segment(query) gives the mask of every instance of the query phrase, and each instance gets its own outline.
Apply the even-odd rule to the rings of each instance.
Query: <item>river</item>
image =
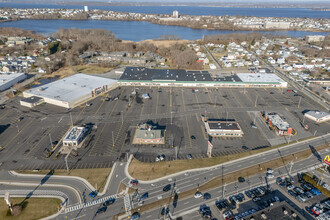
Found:
[[[116,37],[122,40],[135,41],[140,41],[148,39],[156,39],[163,35],[175,35],[183,39],[192,40],[201,39],[207,35],[237,33],[247,33],[251,31],[212,30],[198,29],[192,29],[187,27],[175,26],[169,26],[154,24],[148,22],[130,21],[116,21],[94,20],[88,20],[84,21],[76,20],[22,20],[18,21],[6,22],[0,23],[0,27],[13,27],[22,28],[28,30],[32,30],[38,33],[47,35],[56,31],[61,28],[98,29],[104,29],[112,31]],[[277,35],[285,35],[293,37],[303,37],[309,34],[319,34],[326,35],[330,32],[316,32],[318,33],[302,31],[259,31],[259,33]]]
[[[216,16],[229,15],[231,16],[236,15],[247,16],[270,17],[298,17],[321,18],[330,18],[330,14],[329,11],[322,11],[314,10],[306,8],[250,8],[228,7],[205,7],[183,6],[98,6],[88,5],[89,9],[96,9],[117,11],[124,12],[146,13],[155,14],[172,14],[173,10],[178,10],[180,14],[195,15],[212,15]],[[78,8],[83,9],[83,6],[77,5],[66,5],[44,4],[29,4],[7,3],[0,3],[0,7],[23,8],[63,8],[74,9]]]

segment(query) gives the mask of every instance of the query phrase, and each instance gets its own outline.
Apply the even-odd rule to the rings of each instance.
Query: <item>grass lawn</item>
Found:
[[[92,74],[93,73],[97,74],[100,73],[104,73],[112,70],[114,68],[106,67],[102,67],[98,65],[86,64],[84,65],[78,65],[70,67],[64,67],[52,73],[52,76],[60,76],[60,78],[61,78],[74,74],[78,72],[84,73],[88,73]]]
[[[23,207],[22,212],[17,216],[15,216],[7,215],[9,209],[5,201],[1,197],[0,202],[0,219],[30,220],[35,219],[40,219],[51,215],[56,213],[61,204],[61,200],[57,199],[49,198],[30,198],[24,201],[25,198],[10,198],[10,201],[14,207],[17,204],[21,204]]]
[[[145,163],[133,158],[129,166],[128,172],[129,172],[131,176],[137,179],[144,180],[151,180],[182,171],[190,169],[208,167],[212,166],[244,157],[255,154],[271,150],[283,146],[281,145],[277,146],[252,151],[249,151],[230,155],[226,156],[198,159],[182,160],[166,161],[150,163]],[[309,150],[310,154],[312,152]]]
[[[70,170],[69,175],[66,170],[55,170],[54,174],[52,175],[71,176],[77,176],[87,180],[88,182],[100,192],[102,192],[106,183],[107,179],[110,174],[111,170],[111,168],[98,168],[94,169],[76,169]],[[31,170],[17,170],[16,172],[24,174],[37,174],[44,175],[48,174],[51,170],[41,170],[38,172],[34,172]]]

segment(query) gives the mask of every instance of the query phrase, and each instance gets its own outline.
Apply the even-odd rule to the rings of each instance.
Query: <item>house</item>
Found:
[[[281,57],[277,58],[276,62],[279,64],[284,64],[285,62],[285,58],[284,57]]]

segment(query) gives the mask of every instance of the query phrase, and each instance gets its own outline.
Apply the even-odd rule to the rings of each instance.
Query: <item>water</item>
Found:
[[[101,29],[111,30],[117,38],[123,40],[136,41],[140,41],[148,39],[156,39],[163,35],[174,35],[178,36],[182,39],[193,40],[200,39],[207,35],[237,33],[247,33],[251,31],[212,30],[198,29],[192,29],[187,27],[173,26],[169,26],[154,24],[148,22],[130,21],[115,21],[93,20],[80,21],[78,20],[22,20],[18,21],[0,23],[0,27],[13,27],[22,28],[28,30],[33,30],[39,33],[49,35],[47,34],[55,32],[60,28]],[[259,33],[277,35],[287,35],[293,37],[303,37],[309,34],[319,34],[326,35],[330,32],[317,32],[317,33],[302,31],[259,31]]]
[[[97,6],[89,5],[89,9],[97,9],[117,11],[126,12],[147,13],[154,14],[172,14],[173,10],[178,10],[180,14],[197,15],[213,15],[217,16],[228,15],[254,16],[263,17],[298,17],[321,18],[330,18],[330,13],[327,11],[321,11],[313,10],[306,8],[249,8],[227,7],[204,7],[182,6]],[[83,6],[79,5],[64,5],[42,4],[28,4],[6,3],[0,3],[0,7],[25,8],[61,8],[76,9],[78,8],[83,9]]]

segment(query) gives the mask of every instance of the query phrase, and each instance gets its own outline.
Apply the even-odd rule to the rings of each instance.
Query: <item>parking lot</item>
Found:
[[[156,156],[160,154],[166,154],[165,160],[175,159],[175,150],[170,146],[178,147],[178,159],[186,159],[189,153],[194,158],[206,157],[208,137],[201,119],[201,114],[209,118],[216,118],[226,120],[234,120],[238,122],[244,133],[243,137],[237,138],[213,138],[213,156],[227,155],[289,142],[312,136],[326,134],[329,123],[318,125],[308,119],[304,121],[310,126],[310,131],[305,131],[300,123],[303,119],[302,110],[323,110],[311,100],[300,95],[296,96],[291,92],[276,88],[211,88],[197,88],[193,93],[192,88],[120,87],[112,91],[96,98],[78,107],[69,110],[48,104],[44,104],[32,109],[25,108],[19,105],[19,98],[12,99],[6,104],[6,108],[1,110],[0,121],[0,141],[2,149],[0,155],[4,168],[18,169],[51,168],[59,169],[65,167],[63,156],[55,157],[56,151],[51,157],[46,159],[48,150],[51,146],[50,140],[61,143],[61,139],[72,124],[79,125],[90,123],[94,124],[96,128],[91,134],[88,143],[77,152],[76,156],[70,155],[69,160],[70,166],[76,168],[90,168],[111,167],[113,162],[117,160],[125,160],[127,155],[133,153],[139,160],[147,162],[155,161]],[[132,145],[132,138],[134,134],[136,125],[142,122],[149,122],[165,127],[166,131],[165,144],[159,145]],[[278,112],[298,133],[291,137],[279,137],[272,131],[268,127],[259,113],[261,111]],[[148,93],[151,99],[143,99],[140,95]],[[257,128],[251,128],[251,122],[255,122]],[[19,117],[25,117],[19,121]],[[111,98],[108,102],[106,97]]]

